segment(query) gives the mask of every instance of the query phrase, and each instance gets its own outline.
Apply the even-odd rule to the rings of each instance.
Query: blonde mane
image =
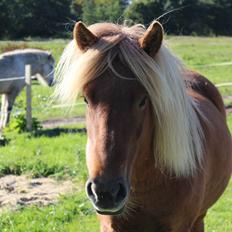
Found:
[[[58,65],[57,70],[58,83],[55,94],[63,103],[73,103],[82,91],[84,86],[90,81],[98,77],[108,68],[112,69],[112,61],[117,54],[126,62],[128,66],[148,92],[153,107],[155,128],[154,148],[154,152],[158,167],[163,170],[164,169],[178,176],[186,176],[193,175],[202,162],[202,129],[196,113],[198,111],[196,102],[187,95],[182,77],[183,73],[183,65],[170,51],[163,43],[160,49],[154,59],[145,53],[139,46],[137,40],[145,33],[145,28],[141,25],[137,25],[130,27],[108,24],[108,28],[112,27],[113,33],[103,33],[98,42],[84,53],[81,53],[76,44],[75,41],[71,41],[65,50]],[[101,24],[96,24],[90,27],[92,31],[95,27],[99,28]]]

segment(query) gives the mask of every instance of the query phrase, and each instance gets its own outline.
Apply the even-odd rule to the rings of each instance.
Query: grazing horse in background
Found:
[[[6,79],[21,77],[25,76],[25,65],[30,64],[31,66],[31,75],[39,75],[43,76],[49,86],[53,83],[54,62],[55,64],[54,59],[50,52],[45,51],[36,49],[25,49],[23,50],[16,50],[9,52],[4,53],[0,55],[0,94],[2,94],[1,116],[0,123],[0,129],[4,128],[8,123],[10,118],[10,114],[15,100],[23,88],[26,84],[25,79],[18,79],[8,80]]]
[[[232,169],[232,145],[231,136],[226,123],[226,116],[222,99],[218,91],[212,83],[198,73],[187,70],[182,64],[170,51],[163,42],[163,28],[159,22],[154,21],[146,31],[142,25],[136,25],[129,27],[107,23],[94,24],[87,28],[83,23],[79,22],[75,25],[73,41],[68,45],[61,58],[58,68],[58,84],[55,95],[65,102],[74,102],[78,95],[82,94],[87,104],[86,122],[87,128],[87,138],[86,157],[89,174],[89,179],[86,184],[86,191],[101,220],[101,232],[204,232],[204,218],[208,209],[220,198],[228,183]]]

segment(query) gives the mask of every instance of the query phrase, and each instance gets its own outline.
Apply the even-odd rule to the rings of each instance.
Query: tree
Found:
[[[91,24],[93,23],[106,21],[113,22],[118,22],[118,20],[122,19],[124,10],[128,4],[129,4],[127,0],[87,0],[83,2],[82,9],[82,13],[83,11],[82,17],[83,21],[87,24]]]
[[[69,32],[70,26],[67,30],[67,25],[73,25],[74,21],[82,20],[89,25],[98,22],[107,21],[109,22],[120,23],[125,19],[130,19],[137,23],[142,23],[146,25],[161,15],[170,11],[171,12],[160,18],[161,23],[163,22],[167,32],[174,34],[192,34],[207,35],[213,33],[217,35],[232,35],[232,0],[131,0],[41,0],[0,0],[0,38],[20,38],[29,36],[50,37],[61,37],[66,36]]]
[[[71,18],[70,8],[71,0],[39,0],[41,1],[33,0],[14,0],[10,1],[7,1],[7,7],[6,11],[9,16],[8,18],[8,22],[5,27],[5,31],[7,32],[8,36],[12,38],[16,38],[28,36],[40,36],[44,37],[57,36],[61,36],[65,34],[65,25]]]
[[[85,0],[73,0],[70,7],[71,13],[77,20],[76,21],[81,19],[83,12],[82,8],[84,1]]]
[[[142,23],[146,25],[149,25],[153,20],[157,18],[163,13],[164,13],[165,3],[167,2],[160,0],[147,0],[144,1],[133,1],[128,7],[125,11],[125,17],[135,22],[136,23]]]
[[[199,0],[141,0],[139,1],[133,1],[126,11],[125,15],[136,22],[143,23],[147,25],[152,21],[158,17],[161,22],[164,22],[164,26],[167,32],[173,34],[183,34],[188,35],[193,33],[196,34],[206,35],[210,33],[211,29],[208,24],[211,17],[208,15],[209,9],[209,4],[203,3]],[[159,18],[159,16],[165,14],[163,13],[168,13],[164,16]]]
[[[3,38],[3,37],[8,35],[8,29],[7,31],[9,22],[8,3],[8,1],[6,0],[1,0],[0,3],[0,10],[1,8],[0,15],[0,37]]]

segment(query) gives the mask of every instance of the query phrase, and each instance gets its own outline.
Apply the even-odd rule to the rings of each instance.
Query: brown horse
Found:
[[[211,82],[197,73],[187,70],[181,63],[169,50],[163,42],[163,27],[155,20],[146,31],[141,24],[129,27],[107,23],[94,24],[87,28],[81,21],[75,25],[74,34],[74,39],[68,46],[64,52],[58,67],[58,75],[62,77],[59,81],[56,94],[65,102],[74,101],[79,93],[83,94],[87,107],[86,121],[88,138],[86,151],[87,163],[90,178],[86,185],[86,192],[98,214],[101,222],[101,232],[204,232],[204,218],[208,210],[219,198],[227,186],[232,170],[232,146],[231,137],[226,124],[226,117],[222,99],[218,91]]]

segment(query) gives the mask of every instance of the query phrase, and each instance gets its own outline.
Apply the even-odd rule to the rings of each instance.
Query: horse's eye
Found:
[[[145,96],[140,100],[139,105],[140,109],[141,108],[145,105],[147,100],[147,96]]]
[[[84,101],[87,105],[88,103],[88,102],[86,98],[87,97],[84,97]]]

